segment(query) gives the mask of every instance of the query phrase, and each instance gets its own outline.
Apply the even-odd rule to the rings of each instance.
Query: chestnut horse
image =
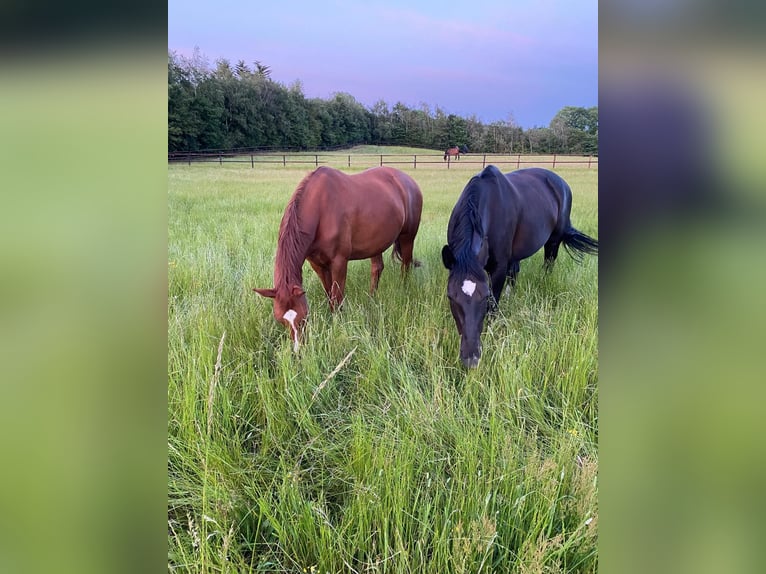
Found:
[[[348,260],[371,259],[370,294],[376,290],[383,267],[383,252],[393,244],[392,256],[402,261],[402,273],[408,271],[411,265],[420,265],[413,257],[413,245],[419,227],[422,208],[422,193],[416,182],[407,174],[391,167],[376,167],[351,175],[330,167],[322,166],[306,176],[300,183],[288,203],[280,224],[274,271],[274,287],[270,289],[253,289],[260,295],[274,299],[274,318],[290,329],[296,352],[299,347],[300,329],[308,314],[308,305],[302,281],[302,265],[307,259],[321,281],[333,311],[343,302]]]
[[[444,161],[446,161],[450,156],[455,157],[459,160],[460,155],[461,151],[459,147],[455,146],[454,146],[445,150],[444,157]]]

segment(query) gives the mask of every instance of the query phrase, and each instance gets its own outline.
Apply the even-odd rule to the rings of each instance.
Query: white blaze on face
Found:
[[[294,321],[297,315],[296,311],[290,308],[283,316],[283,318],[288,321],[292,329],[294,340],[294,352],[298,352],[299,348],[298,332],[296,327]]]
[[[476,283],[470,280],[466,279],[462,285],[462,290],[467,296],[472,296],[476,288]]]

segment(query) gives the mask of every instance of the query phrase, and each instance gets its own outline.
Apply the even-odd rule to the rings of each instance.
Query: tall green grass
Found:
[[[168,568],[180,572],[594,572],[597,566],[597,258],[589,257],[579,266],[562,252],[552,274],[543,273],[541,253],[524,262],[515,290],[502,298],[498,315],[486,325],[480,367],[465,372],[458,359],[459,340],[445,295],[447,274],[440,257],[450,211],[469,176],[465,171],[409,169],[424,193],[424,211],[414,255],[424,263],[403,279],[387,253],[378,293],[369,297],[369,261],[350,262],[344,308],[331,315],[318,279],[306,264],[303,275],[310,307],[306,344],[294,355],[288,333],[273,320],[271,302],[252,293],[252,287],[271,287],[278,225],[286,202],[308,169],[215,165],[169,165],[168,464]],[[573,224],[583,231],[597,237],[597,171],[577,168],[559,171],[574,189]]]

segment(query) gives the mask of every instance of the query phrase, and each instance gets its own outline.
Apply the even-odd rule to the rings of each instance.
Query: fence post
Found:
[[[483,170],[486,166],[486,154],[483,155],[483,161],[482,166]]]
[[[190,153],[188,154],[187,155],[188,164],[190,167],[191,163],[191,154]]]
[[[318,167],[318,154],[316,154],[315,157],[315,166]]]
[[[414,156],[413,169],[416,169],[417,165],[417,158],[416,153]]]
[[[589,155],[588,165],[588,169],[592,168],[591,167],[592,155],[593,154]]]
[[[520,158],[521,154],[519,153],[517,157],[517,164],[516,169],[519,169],[520,163]]]
[[[451,157],[448,153],[447,156],[447,167],[449,170],[450,166],[451,160]]]
[[[350,169],[351,165],[351,156],[349,153],[348,158],[348,166]]]
[[[219,165],[222,165],[222,154],[219,153]]]
[[[283,167],[286,167],[286,154],[283,154]]]
[[[381,153],[380,158],[380,166],[383,166],[383,156]]]
[[[254,168],[254,163],[253,154],[251,154],[251,168]]]
[[[553,158],[552,169],[555,169],[556,161],[556,155],[554,152]]]

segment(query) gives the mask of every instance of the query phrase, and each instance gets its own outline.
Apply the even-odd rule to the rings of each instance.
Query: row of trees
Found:
[[[192,151],[241,148],[312,149],[334,148],[359,144],[402,145],[442,150],[452,145],[467,145],[471,152],[498,153],[547,153],[598,154],[598,109],[567,106],[559,111],[548,126],[524,130],[512,119],[484,124],[474,116],[463,118],[423,104],[416,109],[399,102],[391,107],[382,99],[368,109],[348,93],[335,93],[330,99],[306,98],[299,80],[287,87],[271,79],[269,67],[257,61],[251,66],[240,60],[235,66],[223,58],[212,67],[197,49],[189,59],[170,51],[168,61],[168,151]]]

